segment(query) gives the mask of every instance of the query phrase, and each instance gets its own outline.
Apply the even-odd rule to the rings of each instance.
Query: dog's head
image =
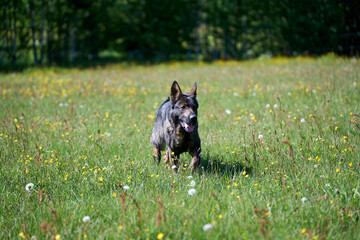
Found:
[[[198,123],[197,119],[197,115],[198,103],[196,99],[197,84],[195,83],[193,87],[189,93],[183,94],[178,83],[174,81],[171,88],[170,98],[171,102],[171,116],[175,123],[180,123],[186,132],[192,132],[196,128]]]

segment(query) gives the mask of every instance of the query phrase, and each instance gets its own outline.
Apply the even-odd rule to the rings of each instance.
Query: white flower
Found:
[[[316,164],[315,163],[314,168],[317,168],[319,166]]]
[[[268,104],[267,103],[266,108],[269,108],[270,106],[270,104]]]
[[[235,91],[233,95],[235,96],[238,96],[238,93],[236,92]]]
[[[88,216],[84,216],[86,217],[83,217],[82,221],[85,222],[90,222],[90,217]]]
[[[110,137],[112,135],[109,133],[107,133],[107,136]]]
[[[172,165],[171,167],[172,169],[176,169],[178,167],[176,165]]]
[[[206,224],[203,226],[203,230],[206,232],[211,231],[213,229],[214,229],[215,226],[212,224]]]
[[[186,177],[189,179],[190,179],[194,178],[191,176]]]
[[[25,188],[26,190],[26,191],[30,192],[34,187],[34,184],[32,183],[28,183]]]
[[[312,93],[316,93],[317,92],[315,88],[314,90],[313,88]]]
[[[227,115],[231,114],[231,110],[227,109],[225,110],[226,114],[229,114]]]
[[[291,115],[288,115],[288,118],[291,118]]]
[[[193,195],[196,193],[196,190],[192,188],[188,190],[188,194],[192,196]]]
[[[193,187],[196,185],[195,181],[193,179],[188,186]]]
[[[263,135],[259,134],[258,136],[258,140],[259,138],[261,140],[263,137]]]
[[[250,113],[249,116],[252,117],[253,115],[253,113]]]
[[[255,92],[251,95],[256,96],[256,93]]]
[[[329,187],[328,188],[331,186],[329,185],[331,184],[327,183],[326,182],[325,187]]]
[[[321,175],[318,177],[322,178],[325,178],[325,175]]]
[[[303,117],[300,121],[301,123],[305,123],[305,119]]]
[[[274,104],[274,108],[277,108],[279,106],[276,104]]]
[[[124,186],[123,187],[124,190],[129,190],[131,188],[127,185],[126,185]]]
[[[304,196],[301,200],[301,201],[303,204],[309,200],[305,197]]]
[[[62,107],[65,105],[62,103],[60,103],[59,106]]]
[[[288,92],[288,96],[291,96],[291,92]]]

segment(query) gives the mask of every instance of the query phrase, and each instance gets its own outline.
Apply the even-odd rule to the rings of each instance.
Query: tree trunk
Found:
[[[45,9],[44,2],[42,6],[41,18],[41,22],[40,39],[40,56],[39,63],[41,64],[43,63],[44,53],[44,34],[45,18]]]
[[[33,9],[32,8],[31,4],[33,0],[28,0],[29,4],[30,19],[31,23],[32,39],[32,44],[34,57],[34,61],[35,65],[38,63],[37,56],[36,46],[35,31],[35,10]]]

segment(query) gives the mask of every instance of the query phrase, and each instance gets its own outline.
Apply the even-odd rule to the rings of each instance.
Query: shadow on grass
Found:
[[[198,172],[200,173],[211,174],[223,176],[227,175],[231,176],[232,175],[240,175],[245,170],[247,174],[251,174],[252,170],[252,168],[247,166],[246,165],[239,162],[227,162],[225,161],[223,156],[219,155],[202,154],[201,159],[201,167],[199,167],[203,170]]]

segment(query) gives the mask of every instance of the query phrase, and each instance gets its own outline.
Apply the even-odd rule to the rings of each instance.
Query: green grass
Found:
[[[319,58],[280,58],[242,62],[192,63],[172,63],[153,66],[128,66],[112,65],[102,68],[80,70],[74,69],[40,69],[0,76],[0,195],[0,238],[73,239],[269,239],[357,239],[360,234],[360,177],[360,128],[360,63],[358,59],[345,59],[330,55]],[[158,106],[168,97],[172,80],[177,80],[184,92],[189,91],[196,80],[198,84],[199,118],[199,131],[202,142],[202,165],[196,173],[186,169],[191,160],[188,154],[181,154],[181,168],[178,174],[173,174],[169,166],[155,164],[152,158],[152,146],[149,140]],[[196,193],[192,196],[188,194],[191,180],[195,181]],[[203,225],[213,223],[213,231],[203,231]],[[34,189],[27,193],[25,187],[29,182],[34,184]],[[83,216],[90,216],[90,222],[83,222]]]

